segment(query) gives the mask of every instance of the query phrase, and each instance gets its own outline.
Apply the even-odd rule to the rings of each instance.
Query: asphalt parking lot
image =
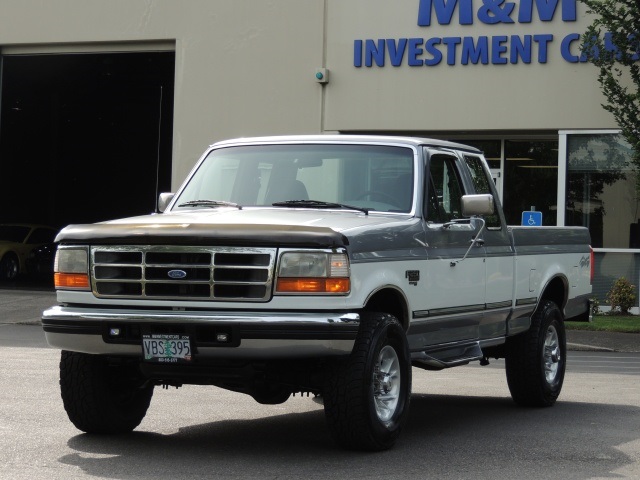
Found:
[[[329,437],[321,405],[309,398],[297,396],[282,405],[261,406],[248,396],[211,387],[187,385],[178,390],[157,388],[150,411],[138,429],[128,436],[97,436],[80,433],[68,420],[59,397],[58,375],[59,352],[47,346],[39,324],[41,311],[55,303],[55,293],[49,288],[38,289],[0,288],[0,363],[12,366],[0,370],[0,384],[11,386],[0,391],[0,432],[0,478],[63,480],[71,478],[155,478],[161,480],[179,478],[316,478],[455,479],[488,478],[510,480],[517,478],[563,478],[567,480],[590,478],[640,478],[639,400],[640,355],[620,350],[638,350],[640,335],[629,334],[607,335],[569,331],[568,374],[560,401],[553,409],[525,409],[515,406],[509,396],[503,360],[492,360],[490,366],[470,365],[435,373],[414,369],[410,419],[397,446],[390,451],[375,455],[338,450]],[[484,432],[481,437],[468,432]]]

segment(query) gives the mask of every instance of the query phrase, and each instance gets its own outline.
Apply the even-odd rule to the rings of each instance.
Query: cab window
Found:
[[[464,191],[462,184],[460,175],[456,165],[456,158],[448,155],[437,154],[431,156],[429,163],[429,173],[427,189],[428,190],[426,210],[426,217],[428,222],[437,223],[445,223],[454,219],[462,218],[461,198]]]

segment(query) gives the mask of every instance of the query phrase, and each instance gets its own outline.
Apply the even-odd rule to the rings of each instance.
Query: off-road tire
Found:
[[[562,389],[566,366],[566,337],[562,312],[554,302],[547,300],[543,300],[532,318],[530,327],[528,331],[508,339],[507,343],[506,366],[507,383],[513,399],[518,405],[533,407],[549,407],[555,403]]]
[[[138,426],[144,417],[149,406],[153,393],[153,385],[143,383],[134,366],[126,364],[122,365],[111,365],[106,357],[66,351],[62,351],[60,365],[60,384],[63,403],[70,420],[78,429],[88,433],[113,434],[130,432]]]
[[[335,441],[344,448],[358,450],[379,451],[391,448],[396,441],[407,417],[411,392],[411,364],[409,348],[404,330],[394,316],[380,313],[364,313],[361,318],[361,325],[351,354],[346,360],[336,363],[327,377],[327,382],[324,393],[324,403],[325,415],[330,432]],[[391,406],[385,413],[389,417],[381,419],[380,404],[383,387],[389,387],[392,399]],[[393,371],[388,370],[386,365],[381,368],[377,365],[381,359],[387,365],[394,364]],[[384,372],[393,374],[385,377]],[[379,381],[384,377],[384,382]]]

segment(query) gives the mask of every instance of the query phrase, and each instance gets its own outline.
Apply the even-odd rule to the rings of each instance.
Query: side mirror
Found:
[[[479,194],[475,195],[466,195],[462,196],[462,214],[467,217],[478,216],[491,215],[495,213],[493,196],[490,194]]]
[[[167,207],[172,200],[175,195],[175,193],[160,193],[158,201],[158,210],[160,213],[164,212]]]

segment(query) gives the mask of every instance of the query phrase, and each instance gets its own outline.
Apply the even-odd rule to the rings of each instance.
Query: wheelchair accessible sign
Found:
[[[522,219],[521,226],[542,226],[542,212],[538,211],[522,211]]]

